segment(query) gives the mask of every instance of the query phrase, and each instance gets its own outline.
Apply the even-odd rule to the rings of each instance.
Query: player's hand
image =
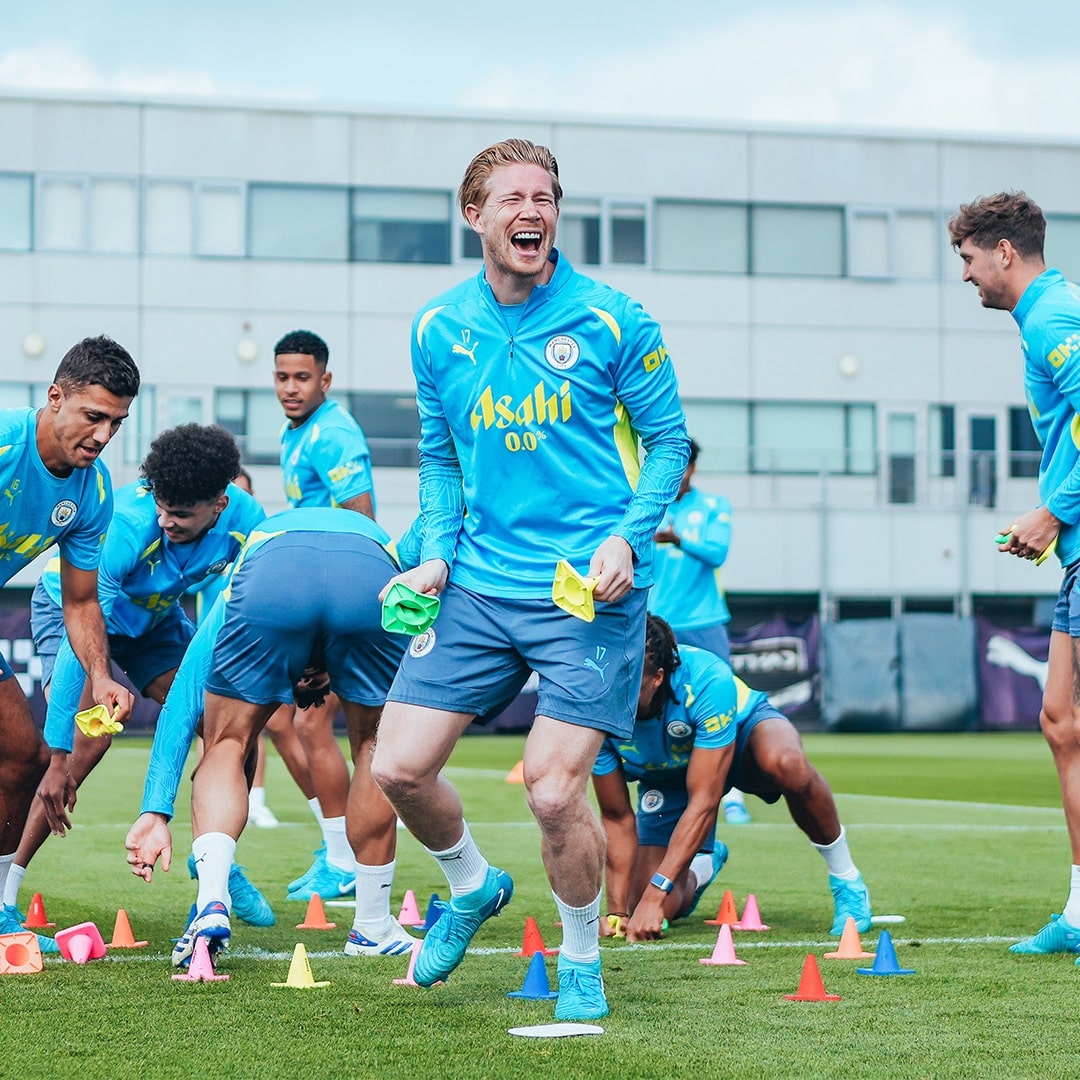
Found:
[[[999,550],[1027,560],[1035,560],[1056,540],[1061,528],[1061,522],[1044,507],[1040,506],[1019,517],[1005,534],[1008,538],[1007,543],[999,546]]]
[[[37,789],[36,796],[41,800],[50,830],[54,834],[64,836],[72,826],[68,813],[74,809],[76,802],[76,783],[68,768],[69,753],[54,750],[50,764]]]
[[[164,816],[156,813],[144,812],[136,821],[128,832],[125,842],[127,853],[127,861],[132,868],[132,873],[143,878],[146,882],[150,883],[155,864],[160,856],[162,870],[167,873],[171,866],[172,848],[171,832]]]
[[[646,896],[638,903],[626,928],[626,935],[629,942],[656,940],[661,938],[665,916],[663,912],[663,903],[661,899],[654,900]]]
[[[134,696],[125,686],[109,677],[95,679],[91,686],[91,690],[94,703],[104,705],[108,708],[111,719],[122,723],[126,721],[130,715],[134,704]]]
[[[600,937],[609,938],[625,938],[628,916],[620,914],[610,914],[601,919],[600,924]]]
[[[591,559],[588,576],[597,580],[593,593],[594,599],[603,602],[613,602],[619,600],[629,592],[633,585],[634,576],[633,565],[633,553],[627,541],[621,537],[613,535],[607,538],[596,550]]]
[[[446,585],[449,571],[446,563],[441,559],[431,559],[410,570],[404,572],[390,579],[378,595],[378,599],[382,601],[393,584],[401,582],[418,593],[426,595],[438,595]]]

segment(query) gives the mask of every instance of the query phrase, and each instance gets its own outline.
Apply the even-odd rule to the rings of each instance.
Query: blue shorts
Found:
[[[178,603],[167,609],[147,632],[137,637],[109,633],[108,638],[111,659],[121,668],[138,690],[143,691],[157,677],[178,667],[195,632],[195,627]],[[42,661],[42,687],[49,684],[64,631],[62,609],[39,582],[33,592],[31,602],[31,626],[36,650]]]
[[[733,760],[725,783],[725,793],[732,788],[737,788],[745,793],[753,794],[767,803],[776,803],[782,794],[768,778],[764,777],[754,765],[747,753],[750,736],[755,727],[762,721],[769,718],[779,718],[789,723],[786,716],[765,700],[759,703],[747,719],[738,724]]]
[[[380,544],[360,534],[295,531],[276,535],[248,554],[232,579],[230,600],[214,648],[212,670],[206,688],[209,692],[255,704],[291,703],[294,685],[310,662],[328,670],[332,689],[348,702],[368,706],[382,706],[409,638],[382,630],[379,592],[399,570]]]
[[[675,632],[678,643],[702,649],[712,653],[730,664],[731,659],[729,634],[726,623],[720,623],[712,626],[696,629],[685,629]]]
[[[597,729],[618,737],[628,737],[633,730],[644,658],[647,589],[634,589],[617,603],[597,603],[595,621],[587,623],[558,609],[550,599],[519,599],[484,597],[451,583],[443,592],[441,609],[433,627],[424,634],[413,638],[389,695],[389,700],[477,716],[495,715],[498,707],[513,699],[534,670],[539,680],[536,713],[579,726]]]
[[[1053,615],[1052,630],[1067,633],[1074,638],[1080,637],[1080,589],[1078,589],[1078,571],[1080,571],[1080,562],[1075,562],[1066,568]]]

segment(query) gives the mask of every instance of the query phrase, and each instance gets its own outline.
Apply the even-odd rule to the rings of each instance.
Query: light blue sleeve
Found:
[[[647,451],[635,491],[615,533],[627,540],[638,560],[648,552],[656,531],[668,507],[677,494],[689,455],[690,444],[678,391],[677,379],[658,325],[635,301],[629,301],[623,321],[623,338],[615,374],[615,394],[627,411],[631,425]]]
[[[60,642],[51,679],[44,734],[46,744],[52,749],[70,752],[73,747],[75,727],[75,715],[78,710],[86,674],[75,654],[65,632]]]
[[[219,596],[195,634],[185,653],[158,719],[145,781],[141,813],[160,813],[171,819],[175,810],[175,801],[195,730],[203,711],[205,686],[210,672],[217,634],[225,619],[225,599]]]
[[[704,497],[701,501],[707,505],[707,499],[712,499],[714,504],[708,511],[703,529],[689,528],[680,534],[680,549],[685,553],[714,568],[720,568],[726,560],[730,547],[732,528],[732,517],[730,501],[721,496]]]
[[[1064,400],[1061,406],[1064,421],[1062,428],[1071,423],[1080,412],[1080,349],[1073,348],[1071,353],[1065,353],[1065,344],[1078,336],[1079,327],[1075,318],[1069,318],[1063,313],[1057,318],[1049,321],[1042,331],[1041,339],[1031,346],[1039,350],[1038,354],[1056,388]],[[1053,488],[1044,499],[1046,509],[1065,524],[1076,524],[1080,519],[1080,458],[1070,471],[1043,479],[1050,482]],[[1064,355],[1065,359],[1054,364],[1049,357]]]
[[[338,506],[350,499],[369,493],[374,494],[369,450],[363,435],[358,427],[354,430],[334,425],[321,432],[319,438],[312,444],[311,451],[313,462],[329,488],[333,500]]]
[[[734,678],[728,665],[718,658],[713,658],[715,662],[697,668],[692,674],[692,704],[687,711],[695,730],[694,746],[709,749],[721,748],[734,743],[737,731],[737,690]]]
[[[592,770],[592,775],[597,776],[607,775],[614,771],[620,764],[620,758],[609,739],[605,739],[602,744]]]

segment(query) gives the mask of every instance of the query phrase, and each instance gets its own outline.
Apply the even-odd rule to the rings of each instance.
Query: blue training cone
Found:
[[[433,927],[447,908],[449,904],[440,898],[438,893],[432,893],[425,915],[425,920],[422,926],[417,928],[421,931],[425,933]]]
[[[876,948],[877,950],[872,968],[857,968],[857,973],[863,975],[904,975],[917,973],[912,969],[903,969],[899,967],[894,946],[888,930],[882,930]]]
[[[558,998],[558,992],[550,989],[543,953],[538,951],[533,954],[521,991],[508,992],[508,997],[532,1000],[549,1000]]]

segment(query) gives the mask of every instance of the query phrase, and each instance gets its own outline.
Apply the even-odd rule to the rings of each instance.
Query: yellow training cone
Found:
[[[552,601],[561,609],[573,616],[589,623],[595,619],[593,591],[597,582],[596,579],[583,577],[565,560],[558,561],[552,588]]]
[[[107,707],[101,703],[88,709],[76,713],[75,719],[78,727],[85,735],[92,737],[99,737],[106,734],[115,734],[123,731],[123,723],[114,720]]]
[[[271,987],[285,987],[299,989],[321,988],[329,986],[330,982],[315,982],[313,976],[306,950],[306,946],[301,942],[295,946],[286,983],[270,983]]]

